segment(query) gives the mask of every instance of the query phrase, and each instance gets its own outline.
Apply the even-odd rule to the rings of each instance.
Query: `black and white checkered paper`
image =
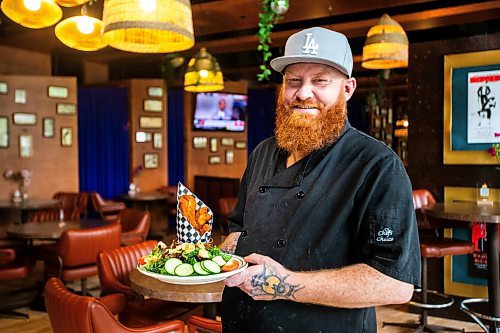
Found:
[[[211,234],[213,222],[213,214],[212,210],[202,201],[185,186],[180,182],[178,183],[177,200],[177,241],[181,243],[208,243],[211,239]],[[209,224],[210,230],[206,232],[202,235],[190,224],[188,220],[184,217],[179,208],[179,198],[184,195],[192,195],[195,199],[197,204],[196,209],[197,210],[203,207],[208,207],[208,212],[212,217],[207,223]]]

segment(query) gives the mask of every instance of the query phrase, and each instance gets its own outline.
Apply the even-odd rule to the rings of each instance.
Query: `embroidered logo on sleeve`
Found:
[[[376,242],[381,244],[393,242],[394,240],[394,234],[393,230],[387,227],[383,227],[383,229],[379,230],[377,234],[376,241]]]

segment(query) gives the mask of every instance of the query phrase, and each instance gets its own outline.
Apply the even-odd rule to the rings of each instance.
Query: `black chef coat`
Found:
[[[416,285],[420,284],[420,258],[417,228],[412,200],[411,185],[403,165],[394,152],[378,141],[353,128],[347,123],[343,133],[337,142],[311,154],[286,169],[287,153],[279,149],[274,138],[269,138],[258,145],[251,155],[241,183],[238,202],[229,220],[230,232],[241,232],[235,253],[242,256],[257,253],[271,257],[292,271],[310,271],[339,268],[359,263],[364,263],[393,278]],[[376,332],[375,308],[347,309],[300,303],[285,300],[263,301],[254,301],[237,287],[224,289],[222,309],[222,324],[225,332]]]

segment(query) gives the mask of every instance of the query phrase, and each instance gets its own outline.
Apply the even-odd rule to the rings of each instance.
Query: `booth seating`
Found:
[[[116,222],[122,225],[121,245],[125,246],[140,243],[145,241],[148,235],[150,229],[151,223],[151,212],[130,208],[125,208],[119,212]]]
[[[101,197],[99,193],[95,192],[91,192],[91,197],[93,209],[99,214],[102,220],[110,222],[114,222],[116,219],[120,211],[126,208],[126,205],[122,202],[115,201],[109,200],[105,200]]]
[[[234,197],[223,197],[219,199],[220,222],[220,224],[219,222],[220,230],[222,235],[226,235],[229,233],[228,226],[228,219],[233,210],[237,203],[238,198]]]
[[[106,296],[99,299],[92,297],[76,295],[67,290],[61,280],[57,278],[52,278],[46,283],[45,290],[45,300],[47,311],[54,333],[117,333],[126,332],[159,333],[167,332],[178,333],[183,333],[185,325],[181,320],[174,320],[150,326],[143,326],[139,328],[129,328],[118,322],[114,315],[119,314],[123,311],[125,305],[124,296],[119,294]]]
[[[188,328],[188,333],[222,333],[222,325],[221,321],[216,320],[198,316],[193,315],[189,318],[187,322]]]

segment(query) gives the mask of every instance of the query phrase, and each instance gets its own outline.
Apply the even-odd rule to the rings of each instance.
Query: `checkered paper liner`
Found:
[[[177,200],[177,241],[181,243],[208,243],[211,239],[211,234],[213,222],[213,213],[211,209],[185,186],[180,182],[178,183]],[[179,208],[179,198],[184,195],[190,195],[194,197],[196,201],[196,210],[197,210],[203,207],[208,207],[208,212],[212,218],[207,222],[211,228],[202,235],[196,230],[184,216],[181,212]]]

